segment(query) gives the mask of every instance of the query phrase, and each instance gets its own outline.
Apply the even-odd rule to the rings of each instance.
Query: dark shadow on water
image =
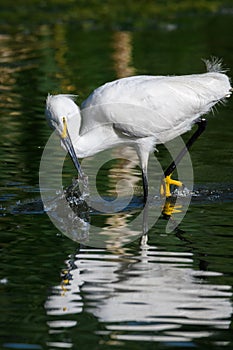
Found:
[[[101,203],[97,203],[99,199],[91,198],[84,200],[78,187],[68,186],[64,192],[59,194],[54,198],[49,199],[46,205],[46,209],[40,199],[19,203],[10,209],[10,213],[14,215],[37,214],[42,214],[47,213],[54,224],[60,231],[74,241],[87,245],[100,247],[104,247],[117,244],[119,246],[127,244],[143,236],[154,226],[156,226],[158,220],[166,220],[169,227],[169,232],[173,232],[180,240],[190,243],[182,227],[182,223],[179,219],[179,214],[182,214],[182,208],[186,208],[191,196],[190,207],[201,205],[207,206],[222,203],[232,202],[233,198],[233,185],[229,184],[225,186],[217,184],[198,186],[193,192],[180,193],[178,192],[164,202],[160,197],[150,197],[146,206],[144,206],[142,197],[134,196],[128,200],[128,204],[124,206],[127,198],[119,199],[116,206],[111,202],[111,198],[105,197]],[[95,209],[101,207],[101,210]]]
[[[189,195],[191,195],[191,199],[190,206],[195,205],[212,204],[232,202],[233,200],[233,184],[213,184],[197,185],[194,189]],[[9,208],[6,208],[6,212],[10,212],[12,214],[44,214],[45,212],[43,203],[40,198],[36,198],[31,200],[26,200],[22,202],[19,202]],[[90,213],[90,215],[99,214],[103,214],[99,211],[97,211],[87,205],[85,201],[80,201],[80,192],[73,192],[71,197],[69,191],[68,193],[66,189],[66,194],[67,200],[72,208],[79,213],[82,211],[88,210]],[[138,210],[142,209],[144,204],[143,201],[143,197],[139,196],[133,196],[131,200],[128,205],[124,208],[123,212],[127,211]],[[187,195],[180,194],[175,192],[170,200],[174,202],[177,197],[181,198],[185,201]],[[151,196],[150,201],[151,203],[159,205],[161,202],[158,196],[154,197]],[[107,206],[112,200],[111,196],[106,196],[102,197]]]

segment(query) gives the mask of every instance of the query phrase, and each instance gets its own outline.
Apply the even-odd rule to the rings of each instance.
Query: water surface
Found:
[[[106,215],[92,213],[92,220],[99,231],[112,238],[106,249],[81,245],[63,234],[52,224],[44,210],[40,199],[38,173],[43,148],[51,132],[45,123],[44,106],[47,93],[67,93],[78,94],[78,103],[82,102],[93,89],[107,81],[131,74],[181,74],[203,72],[205,68],[200,58],[214,56],[223,57],[230,76],[233,70],[232,19],[231,15],[215,15],[168,22],[150,30],[126,31],[117,29],[106,31],[82,30],[74,23],[41,24],[33,28],[3,26],[0,34],[1,118],[0,188],[1,240],[1,348],[6,349],[87,349],[123,349],[182,348],[193,347],[204,349],[232,348],[232,249],[233,245],[232,222],[232,100],[225,106],[219,106],[213,117],[209,117],[208,128],[191,150],[195,184],[195,195],[182,223],[173,231],[166,231],[168,221],[161,217],[151,226],[147,237],[141,239],[142,225],[134,227],[137,236],[125,245],[118,239],[122,232],[131,235],[129,222],[142,211],[140,169],[123,159],[121,149],[109,151],[107,155],[85,161],[85,168],[90,178],[94,176],[98,167],[97,186],[101,195],[108,198],[116,195],[115,186],[118,181],[126,178],[134,187],[134,202],[130,210]],[[63,170],[64,187],[70,184],[76,172],[71,162],[67,157]],[[157,155],[158,162],[164,167],[170,162],[170,156],[163,145]],[[149,220],[162,211],[158,201],[149,209]],[[121,194],[124,199],[124,186],[120,186]],[[155,178],[159,174],[155,168]],[[103,162],[110,157],[111,161]],[[101,159],[103,163],[99,170]]]

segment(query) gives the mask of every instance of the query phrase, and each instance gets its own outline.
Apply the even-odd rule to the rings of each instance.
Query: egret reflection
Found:
[[[94,316],[102,323],[105,330],[105,335],[111,340],[140,340],[155,341],[194,342],[197,338],[210,337],[220,333],[229,328],[231,323],[232,305],[231,300],[232,294],[230,285],[221,285],[217,283],[220,273],[213,271],[198,271],[193,268],[193,254],[189,252],[177,252],[160,250],[155,246],[144,244],[136,254],[125,248],[111,252],[98,249],[81,249],[75,256],[66,258],[66,267],[62,272],[61,285],[54,286],[45,304],[46,313],[50,318],[49,326],[51,337],[55,338],[68,327],[75,327],[75,332],[79,332],[79,316],[84,312]],[[207,281],[210,277],[212,282]],[[75,320],[76,324],[71,324]],[[216,283],[213,282],[216,277]]]

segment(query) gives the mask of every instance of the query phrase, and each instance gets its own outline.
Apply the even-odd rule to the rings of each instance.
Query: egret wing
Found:
[[[81,106],[81,112],[83,117],[81,133],[86,133],[91,128],[104,123],[109,124],[113,124],[130,136],[143,137],[154,135],[163,142],[165,134],[173,130],[180,134],[185,132],[190,129],[192,124],[199,116],[208,112],[215,103],[224,96],[219,96],[218,80],[223,76],[228,79],[225,75],[218,73],[206,73],[202,74],[179,76],[143,76],[129,77],[105,84],[94,91]]]

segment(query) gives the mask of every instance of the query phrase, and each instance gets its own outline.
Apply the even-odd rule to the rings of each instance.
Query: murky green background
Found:
[[[147,245],[141,245],[140,238],[122,247],[118,241],[107,249],[87,247],[69,239],[56,229],[43,211],[40,199],[38,173],[42,151],[51,133],[44,118],[45,100],[48,92],[78,94],[78,104],[82,102],[93,89],[107,81],[132,74],[186,74],[204,72],[205,68],[201,59],[213,56],[222,57],[231,77],[233,70],[233,29],[232,4],[200,1],[194,8],[178,3],[178,12],[174,1],[167,4],[138,1],[138,7],[128,0],[121,7],[107,1],[104,6],[97,1],[87,2],[23,2],[13,3],[3,1],[0,13],[0,114],[1,121],[0,160],[1,266],[0,273],[1,314],[1,349],[134,349],[195,348],[232,349],[232,260],[233,236],[232,127],[233,103],[231,98],[225,106],[218,106],[208,123],[208,128],[191,150],[196,191],[200,194],[193,199],[187,213],[178,230],[166,234],[167,221],[160,218],[149,231]],[[114,191],[115,178],[121,178],[126,164],[119,160],[122,151],[114,150],[110,155],[118,160],[104,166],[98,176],[98,186],[103,195],[111,195]],[[94,219],[105,233],[127,231],[127,221],[134,213],[128,212],[117,215],[97,215]],[[138,201],[142,192],[139,168],[124,173],[135,185]],[[76,172],[68,157],[63,170],[63,182],[68,186]],[[165,147],[160,147],[158,161],[165,167],[170,159]],[[86,164],[88,176],[92,176],[99,163],[93,158]]]

